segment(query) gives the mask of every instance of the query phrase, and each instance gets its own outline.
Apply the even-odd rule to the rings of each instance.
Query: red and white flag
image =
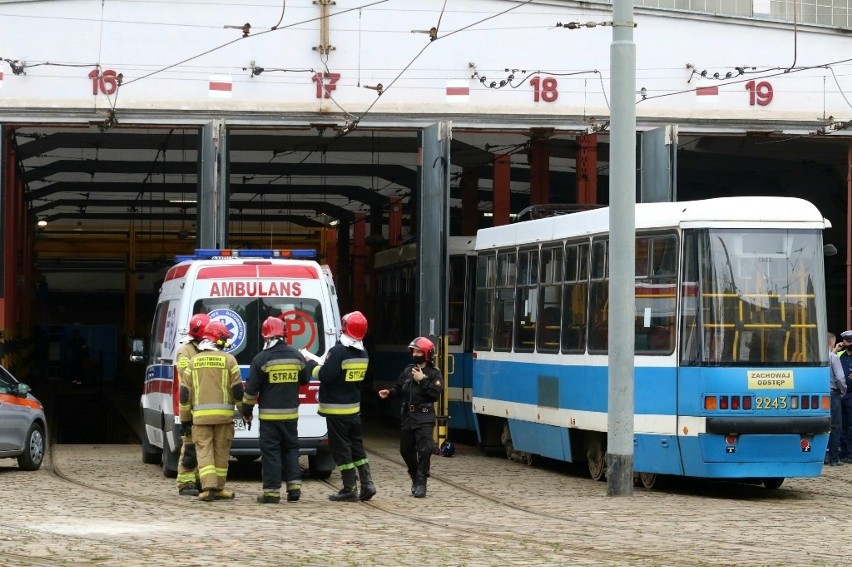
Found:
[[[470,89],[468,80],[463,79],[459,80],[447,80],[446,91],[447,101],[451,103],[465,103],[469,102]]]
[[[228,75],[211,75],[209,82],[209,96],[212,98],[231,98],[233,86],[232,76]]]
[[[709,86],[705,80],[703,86],[700,81],[696,86],[695,90],[696,100],[697,103],[702,105],[715,105],[719,99],[719,87],[715,84],[709,84]]]

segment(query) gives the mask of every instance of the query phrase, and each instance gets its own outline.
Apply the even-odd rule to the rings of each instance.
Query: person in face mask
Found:
[[[393,388],[380,390],[378,394],[383,399],[393,396],[401,399],[401,416],[400,453],[406,463],[409,475],[412,481],[411,492],[414,497],[421,498],[426,496],[426,485],[430,470],[431,457],[435,449],[433,438],[433,431],[436,420],[434,403],[439,400],[442,390],[443,378],[440,371],[433,365],[435,346],[432,341],[424,337],[417,337],[409,345],[412,361],[402,372]]]

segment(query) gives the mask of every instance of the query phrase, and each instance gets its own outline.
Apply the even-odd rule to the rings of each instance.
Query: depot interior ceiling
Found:
[[[187,127],[116,128],[103,132],[96,127],[21,126],[10,129],[33,226],[42,221],[37,233],[43,246],[52,239],[85,238],[104,248],[115,239],[120,253],[125,255],[127,234],[160,243],[150,249],[169,254],[173,246],[180,250],[193,247],[197,224],[200,131]],[[232,244],[253,247],[281,246],[283,241],[315,240],[319,231],[362,212],[386,226],[392,196],[402,198],[406,228],[411,214],[411,198],[417,187],[418,130],[355,130],[342,137],[333,127],[318,126],[295,129],[262,129],[232,128],[228,131],[229,235]],[[729,137],[680,137],[679,148],[693,170],[712,169],[714,175],[766,174],[784,160],[811,161],[843,167],[848,142],[841,140],[783,140],[782,144],[762,135]],[[530,203],[530,140],[541,132],[519,131],[454,131],[451,149],[451,209],[461,210],[461,171],[475,171],[479,178],[478,209],[484,215],[491,211],[493,163],[498,155],[511,154],[511,210],[517,213]],[[550,139],[551,202],[576,203],[577,133],[546,133]],[[607,136],[602,134],[598,148],[599,187],[606,188],[609,166]]]

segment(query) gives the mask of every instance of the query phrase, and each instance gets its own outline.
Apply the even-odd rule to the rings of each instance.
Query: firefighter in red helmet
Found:
[[[254,404],[259,405],[259,441],[261,453],[263,490],[256,500],[262,504],[279,502],[282,479],[286,482],[287,502],[299,501],[301,493],[301,475],[299,464],[298,422],[299,410],[299,386],[306,384],[310,381],[305,359],[297,350],[287,344],[284,322],[280,318],[269,316],[262,325],[261,332],[265,340],[263,349],[252,359],[245,388],[242,411],[245,421],[252,422]]]
[[[180,417],[182,430],[189,430],[195,441],[201,489],[198,499],[205,501],[234,498],[234,493],[224,489],[227,474],[231,443],[234,435],[233,416],[235,404],[241,407],[244,390],[239,366],[234,356],[223,351],[228,345],[227,340],[232,334],[222,322],[213,319],[205,327],[201,334],[202,339],[198,345],[199,353],[192,357],[186,369],[181,373],[180,396]]]
[[[426,497],[426,486],[430,471],[431,457],[435,449],[433,434],[436,419],[434,405],[441,395],[443,378],[440,371],[433,365],[435,346],[433,342],[425,337],[416,337],[409,345],[413,363],[405,367],[393,387],[378,391],[379,396],[383,399],[393,396],[401,400],[400,439],[400,453],[406,463],[409,475],[412,481],[411,492],[417,498]]]
[[[196,449],[189,431],[181,431],[182,444],[178,461],[177,481],[178,493],[182,496],[197,496],[199,492],[197,486],[198,478]],[[183,371],[188,365],[191,358],[198,353],[198,345],[202,338],[202,334],[206,326],[210,321],[210,317],[204,313],[196,313],[190,320],[185,336],[179,341],[181,345],[175,355],[175,363],[178,379]]]
[[[341,475],[343,486],[339,492],[329,496],[329,500],[353,502],[370,500],[376,493],[362,439],[362,426],[360,416],[361,387],[368,365],[368,355],[363,343],[368,327],[367,320],[361,312],[355,311],[342,317],[340,341],[328,351],[324,362],[305,349],[300,351],[309,360],[308,365],[313,377],[319,378],[320,384],[318,413],[326,418],[332,455]],[[357,491],[356,470],[361,484],[361,490]]]

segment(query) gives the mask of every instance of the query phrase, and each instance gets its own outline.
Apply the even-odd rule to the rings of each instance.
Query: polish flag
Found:
[[[233,84],[231,75],[211,75],[209,82],[209,96],[212,98],[231,98]]]
[[[446,91],[447,101],[451,103],[465,103],[469,102],[470,89],[468,80],[463,79],[461,80],[448,80],[447,82]]]
[[[714,106],[719,101],[719,89],[718,85],[700,86],[700,83],[695,90],[697,104]]]

